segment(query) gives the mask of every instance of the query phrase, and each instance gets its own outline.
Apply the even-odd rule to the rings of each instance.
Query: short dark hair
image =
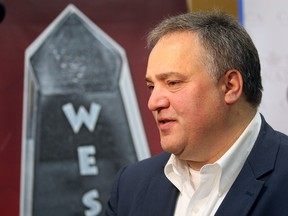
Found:
[[[242,25],[233,17],[223,12],[214,11],[212,12],[192,12],[179,15],[165,19],[159,24],[148,34],[147,41],[148,47],[153,48],[160,38],[168,34],[179,32],[192,32],[196,34],[200,44],[204,49],[202,60],[208,68],[208,73],[218,81],[229,69],[236,69],[241,73],[243,80],[243,91],[247,101],[254,107],[258,107],[261,101],[263,88],[262,86],[260,69],[260,62],[257,49],[249,35]]]

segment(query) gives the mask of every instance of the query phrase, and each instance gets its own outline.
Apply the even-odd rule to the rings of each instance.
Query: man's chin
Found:
[[[170,145],[162,143],[161,142],[161,146],[163,150],[163,151],[168,152],[168,153],[173,154],[178,157],[179,156],[182,154],[182,151],[178,149],[180,148],[175,148],[175,145],[169,144]]]

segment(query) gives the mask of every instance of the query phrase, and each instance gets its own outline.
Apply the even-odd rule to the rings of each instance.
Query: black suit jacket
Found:
[[[260,132],[255,144],[242,169],[217,211],[215,215],[220,216],[238,216],[242,215],[265,216],[288,216],[288,137],[281,133],[274,131],[265,121],[262,116],[262,124]],[[166,177],[164,173],[164,168],[170,156],[167,152],[162,154],[155,156],[124,168],[117,174],[112,191],[106,212],[106,216],[173,216],[178,195],[178,190]]]

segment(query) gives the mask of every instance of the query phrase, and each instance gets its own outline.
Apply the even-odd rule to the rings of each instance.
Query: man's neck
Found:
[[[208,156],[206,160],[191,161],[191,160],[187,161],[188,165],[194,170],[200,170],[204,165],[208,164],[212,164],[221,158],[231,147],[241,135],[253,119],[255,116],[257,112],[257,110],[254,111],[249,113],[245,115],[238,116],[237,119],[231,120],[237,123],[233,124],[229,124],[229,128],[228,126],[227,129],[223,131],[223,133],[219,135],[220,139],[216,143],[217,139],[215,139],[215,143],[213,143],[213,146],[218,147],[220,148],[214,148],[214,152],[211,151],[210,157],[209,158]]]

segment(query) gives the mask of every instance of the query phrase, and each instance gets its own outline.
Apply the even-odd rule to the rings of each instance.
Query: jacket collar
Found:
[[[273,171],[275,164],[275,162],[279,148],[279,140],[278,136],[275,136],[275,132],[268,124],[265,120],[261,115],[262,121],[261,129],[255,144],[242,169],[229,191],[216,213],[215,215],[234,215],[236,211],[238,215],[247,215],[249,211],[256,199],[259,195],[265,181],[262,177],[269,172]]]

